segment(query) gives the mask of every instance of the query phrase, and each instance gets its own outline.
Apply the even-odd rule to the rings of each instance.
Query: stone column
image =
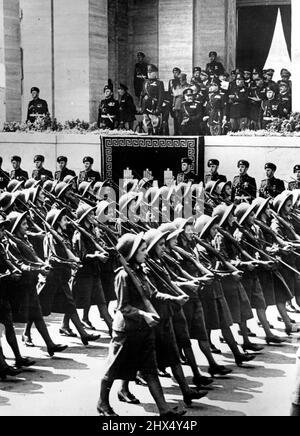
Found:
[[[210,51],[217,51],[220,60],[223,64],[226,70],[230,70],[235,66],[236,56],[237,19],[236,5],[236,0],[195,0],[194,25],[194,65],[204,68],[209,61],[208,55]]]
[[[300,72],[300,28],[299,24],[300,8],[300,4],[299,0],[292,0],[292,69],[293,91],[293,111],[300,112],[300,84],[298,79]]]
[[[179,67],[191,78],[193,63],[193,24],[194,4],[194,0],[160,0],[159,3],[159,64],[160,78],[167,84],[169,79],[173,78],[172,70],[175,66]]]
[[[21,121],[21,66],[20,43],[20,15],[19,0],[0,0],[0,24],[1,28],[0,35],[0,121],[1,125],[5,121]]]
[[[31,99],[30,89],[34,86],[40,88],[40,98],[47,101],[50,113],[53,114],[52,99],[52,52],[51,29],[51,0],[20,0],[21,14],[21,46],[23,55],[22,107],[22,120],[26,120],[28,104]]]

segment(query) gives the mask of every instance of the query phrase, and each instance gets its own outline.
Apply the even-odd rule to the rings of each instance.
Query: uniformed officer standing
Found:
[[[120,128],[128,128],[129,130],[133,130],[133,126],[136,118],[135,116],[137,112],[132,96],[128,92],[128,88],[125,84],[120,83],[118,91],[119,95],[119,114]]]
[[[17,156],[12,156],[11,161],[11,162],[13,169],[10,174],[10,179],[12,180],[25,181],[29,179],[28,173],[26,171],[22,170],[20,166],[21,164],[21,157]]]
[[[201,83],[201,71],[202,71],[201,67],[194,67],[193,70],[193,75],[191,79],[190,84],[193,85],[195,84],[200,85]]]
[[[245,86],[248,88],[249,88],[253,85],[252,74],[251,70],[250,68],[246,68],[243,73],[244,73]]]
[[[46,101],[39,98],[40,90],[36,87],[32,87],[31,90],[32,97],[32,101],[30,101],[28,108],[27,118],[27,122],[34,123],[38,117],[44,117],[49,114],[48,105]]]
[[[244,78],[242,75],[237,75],[236,84],[232,86],[229,95],[228,115],[230,119],[231,127],[233,132],[246,129],[248,125],[248,90],[245,85]]]
[[[213,79],[211,83],[209,90],[209,94],[205,110],[206,114],[206,118],[208,118],[208,124],[210,131],[211,136],[217,136],[222,134],[222,125],[226,123],[226,107],[225,100],[221,94],[219,88],[219,83],[217,79]]]
[[[257,130],[262,128],[262,103],[267,99],[266,95],[267,89],[265,86],[264,81],[262,77],[258,76],[255,81],[252,85],[249,90],[249,114],[250,128]]]
[[[79,185],[83,182],[92,182],[94,186],[94,184],[101,181],[101,177],[99,172],[93,170],[92,167],[94,163],[94,158],[88,156],[83,158],[83,163],[85,166],[85,170],[81,171],[78,178],[78,185]]]
[[[290,182],[288,186],[288,189],[291,191],[296,190],[300,190],[300,165],[296,165],[294,168],[294,171],[293,171],[296,176],[296,179],[292,178],[295,180],[291,182]]]
[[[148,65],[145,61],[145,54],[141,52],[137,52],[137,62],[135,66],[134,79],[134,84],[135,94],[138,99],[140,98],[144,83],[144,82],[147,78],[147,69]]]
[[[179,67],[175,67],[173,70],[173,79],[169,80],[168,91],[170,95],[170,96],[174,97],[173,92],[180,84],[180,78],[181,70]]]
[[[199,179],[197,175],[196,174],[192,172],[192,167],[193,161],[189,158],[183,158],[181,161],[181,171],[177,176],[177,184],[182,183],[187,183],[191,182],[191,183],[195,184],[199,183]]]
[[[207,64],[206,68],[206,72],[207,72],[209,76],[218,77],[225,72],[224,65],[223,67],[222,63],[216,61],[217,57],[217,52],[213,51],[212,51],[209,53],[210,63]]]
[[[277,119],[282,117],[283,115],[281,103],[277,97],[276,94],[276,88],[273,86],[271,86],[267,88],[266,94],[267,100],[263,101],[262,104],[263,118],[262,125],[263,129],[266,129],[269,124],[273,121]]]
[[[278,97],[281,108],[282,113],[281,114],[282,117],[289,118],[290,115],[292,111],[292,98],[291,91],[289,87],[289,83],[285,80],[281,80],[278,84],[279,84],[279,93]]]
[[[285,191],[285,185],[283,181],[274,177],[274,175],[277,169],[276,165],[272,163],[268,163],[265,165],[266,175],[266,179],[261,181],[261,186],[259,192],[259,196],[263,198],[274,198],[276,197],[284,191]]]
[[[52,172],[48,170],[43,167],[43,164],[45,160],[45,157],[41,155],[36,155],[34,158],[34,162],[36,166],[36,168],[32,173],[32,179],[34,179],[38,181],[40,180],[44,181],[49,180],[53,180],[53,176]]]
[[[3,160],[1,156],[0,159],[0,191],[1,191],[5,190],[9,182],[9,174],[6,172],[2,170],[2,166]]]
[[[158,68],[154,65],[148,65],[148,79],[144,83],[143,89],[141,93],[140,105],[143,115],[143,122],[146,129],[149,135],[158,134],[161,126],[162,118],[162,106],[164,99],[164,95],[165,91],[164,87],[164,83],[158,79]]]
[[[208,182],[212,181],[214,182],[219,181],[220,183],[224,182],[225,184],[227,181],[227,177],[218,173],[218,171],[220,164],[219,160],[215,159],[210,159],[208,162],[208,167],[210,171],[209,173],[205,175],[205,186]]]
[[[237,204],[244,202],[252,203],[252,201],[256,198],[257,192],[257,187],[256,180],[248,175],[248,171],[250,167],[250,163],[244,160],[239,160],[238,165],[240,175],[235,177],[233,181],[232,190],[232,200]]]
[[[57,163],[59,164],[59,171],[56,171],[55,174],[55,180],[62,182],[64,181],[65,177],[69,176],[76,177],[76,175],[74,171],[67,168],[67,164],[68,160],[67,157],[63,156],[59,156],[57,159]]]
[[[185,100],[182,105],[182,112],[181,133],[184,137],[185,135],[190,136],[196,136],[200,135],[201,131],[201,123],[203,120],[203,108],[200,103],[195,102],[195,97],[192,88],[187,88],[183,93]]]
[[[104,88],[104,92],[105,98],[100,103],[98,113],[98,128],[113,130],[118,127],[119,119],[119,105],[118,101],[114,99],[113,92],[110,86],[106,85]]]

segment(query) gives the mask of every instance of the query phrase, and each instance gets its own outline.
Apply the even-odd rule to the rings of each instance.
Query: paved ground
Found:
[[[93,321],[103,335],[99,342],[84,348],[79,339],[67,339],[59,337],[58,332],[61,316],[53,316],[46,320],[55,341],[69,344],[69,349],[58,357],[50,359],[36,330],[33,331],[33,339],[37,347],[33,349],[24,349],[21,344],[23,355],[33,357],[37,362],[34,368],[22,373],[18,379],[0,382],[0,415],[67,416],[97,416],[95,408],[99,392],[99,383],[105,362],[109,343],[109,338],[105,332],[105,327],[97,317],[97,313],[93,311],[92,316]],[[194,408],[189,410],[187,416],[288,416],[290,406],[290,399],[295,377],[295,355],[299,345],[298,336],[294,334],[293,338],[289,338],[284,346],[276,347],[266,347],[264,351],[249,368],[236,368],[226,345],[219,346],[224,352],[223,357],[217,357],[218,361],[234,369],[233,375],[223,380],[216,380],[208,396],[195,404]],[[120,404],[116,399],[117,382],[112,391],[112,405],[117,413],[123,416],[150,416],[156,414],[156,409],[146,388],[132,385],[132,391],[144,403],[139,406],[129,406]],[[179,390],[173,380],[163,379],[162,382],[168,401],[177,405],[182,399]],[[277,329],[278,335],[285,336],[283,325],[277,321],[275,311],[270,311],[270,319]],[[249,325],[258,335],[257,343],[263,343],[263,332],[254,321]],[[194,344],[197,358],[203,371],[207,370],[207,365]],[[5,354],[9,359],[13,356],[3,340]],[[191,371],[185,367],[186,374],[191,382]],[[17,326],[18,335],[22,334],[21,326]],[[219,336],[217,331],[215,335],[216,345]],[[300,324],[300,314],[295,317]]]

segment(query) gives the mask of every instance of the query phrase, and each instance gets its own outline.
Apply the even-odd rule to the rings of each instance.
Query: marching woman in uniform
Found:
[[[146,233],[144,237],[147,243],[147,250],[149,257],[147,264],[150,268],[149,278],[153,286],[161,291],[167,297],[166,301],[161,301],[155,300],[154,306],[160,317],[160,323],[155,327],[156,345],[156,352],[158,364],[158,368],[163,372],[170,367],[175,378],[183,394],[183,399],[187,407],[191,407],[193,399],[199,399],[206,395],[208,391],[199,392],[189,387],[183,372],[180,362],[180,357],[175,335],[173,321],[174,313],[178,310],[178,306],[183,306],[190,298],[180,290],[178,290],[174,282],[172,282],[163,262],[163,256],[165,252],[165,234],[156,229],[151,229]]]
[[[160,322],[160,318],[151,303],[151,299],[167,303],[172,297],[159,292],[150,285],[144,265],[147,253],[147,245],[143,238],[144,234],[139,235],[125,234],[120,238],[116,248],[124,260],[124,265],[116,273],[115,286],[118,302],[117,310],[113,323],[113,335],[107,362],[107,367],[101,383],[100,396],[97,407],[99,414],[103,416],[117,416],[110,404],[110,391],[115,380],[123,380],[123,387],[126,382],[135,380],[137,372],[140,371],[147,383],[151,394],[156,402],[160,415],[166,417],[175,417],[185,414],[175,409],[170,409],[165,400],[163,392],[158,376],[157,363],[155,349],[155,338],[154,329]],[[132,396],[129,391],[125,392],[120,391],[119,398]]]
[[[100,335],[89,335],[83,327],[78,315],[73,297],[71,293],[69,282],[71,278],[73,264],[79,265],[79,260],[72,252],[71,247],[71,243],[66,234],[68,224],[67,213],[65,209],[53,209],[47,214],[46,221],[49,227],[49,231],[46,236],[44,245],[45,257],[48,261],[51,267],[50,272],[46,278],[45,282],[39,284],[40,293],[39,296],[44,316],[48,316],[52,313],[60,313],[68,315],[79,333],[83,344],[88,345],[89,341],[95,341],[99,339]],[[54,232],[51,232],[51,227]]]
[[[72,293],[75,300],[77,309],[83,309],[83,317],[82,322],[85,328],[95,330],[89,319],[89,312],[92,305],[96,305],[100,315],[104,320],[111,335],[112,327],[112,319],[108,311],[101,280],[101,262],[105,263],[108,259],[108,253],[101,251],[97,251],[95,244],[96,236],[93,233],[93,226],[95,222],[94,214],[95,208],[86,204],[81,204],[76,212],[78,227],[73,236],[73,249],[75,254],[80,260],[82,266],[75,274],[72,286]],[[69,336],[70,331],[69,324],[69,319],[65,315],[63,326],[60,332]],[[88,233],[92,237],[88,237],[84,232]],[[84,230],[80,231],[80,226]]]
[[[29,228],[26,217],[27,213],[21,214],[13,211],[7,218],[10,223],[9,248],[9,252],[12,256],[18,267],[22,272],[22,276],[20,281],[15,283],[14,288],[14,294],[15,304],[11,305],[16,309],[14,315],[14,322],[34,323],[38,331],[47,345],[48,354],[52,357],[55,353],[64,351],[68,346],[58,345],[54,344],[50,336],[42,314],[41,307],[39,301],[37,290],[38,274],[45,276],[48,274],[48,266],[39,259],[36,254],[33,247],[29,241],[27,233]],[[30,337],[25,334],[23,340],[32,342]]]

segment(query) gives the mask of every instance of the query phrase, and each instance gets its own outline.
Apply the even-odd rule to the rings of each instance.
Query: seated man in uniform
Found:
[[[2,170],[2,166],[3,160],[1,156],[0,159],[0,191],[4,191],[6,188],[9,182],[9,174],[6,172]]]
[[[64,181],[65,177],[69,176],[76,177],[76,175],[74,171],[67,168],[67,164],[68,160],[67,157],[63,156],[61,156],[57,158],[57,162],[59,165],[60,170],[55,172],[55,180],[57,180],[60,182]]]
[[[101,177],[99,172],[94,171],[92,167],[94,163],[94,159],[88,156],[83,159],[83,163],[85,166],[85,170],[81,171],[78,178],[78,185],[79,185],[83,182],[93,182],[93,186],[96,183],[101,181]]]
[[[11,171],[10,178],[12,180],[25,181],[29,179],[28,173],[25,171],[21,169],[21,157],[17,156],[12,156],[11,161],[12,166],[13,170]]]
[[[273,199],[283,192],[284,190],[285,192],[285,185],[283,181],[279,179],[276,179],[274,175],[277,170],[277,166],[275,164],[271,163],[267,163],[265,166],[266,174],[266,179],[261,182],[261,185],[259,193],[260,197],[265,199],[269,198],[273,198]]]
[[[294,168],[294,175],[296,175],[296,180],[293,176],[293,180],[295,181],[290,182],[288,186],[288,189],[291,191],[300,189],[300,165],[296,165]]]
[[[34,158],[34,162],[36,166],[36,168],[34,171],[33,169],[32,178],[38,181],[40,180],[44,181],[49,180],[53,180],[53,176],[52,172],[44,168],[43,166],[45,159],[45,157],[41,155],[36,155]]]
[[[31,89],[32,101],[31,100],[28,106],[27,120],[26,122],[34,123],[37,119],[37,118],[44,117],[49,114],[48,105],[46,101],[39,98],[40,90],[36,87],[32,87]]]
[[[225,184],[227,181],[227,177],[218,173],[218,171],[220,164],[219,160],[214,159],[210,159],[208,162],[208,167],[210,171],[205,177],[205,185],[210,181],[219,181],[220,183],[224,182]]]
[[[191,159],[189,158],[183,158],[181,161],[181,171],[177,176],[177,184],[182,183],[187,183],[191,182],[195,184],[199,183],[198,176],[192,172],[192,167],[193,163]]]
[[[250,163],[244,160],[240,160],[238,163],[239,172],[240,174],[234,178],[232,188],[232,200],[235,204],[239,204],[245,202],[251,203],[256,198],[257,192],[257,187],[256,180],[248,175],[248,171],[250,167]]]

